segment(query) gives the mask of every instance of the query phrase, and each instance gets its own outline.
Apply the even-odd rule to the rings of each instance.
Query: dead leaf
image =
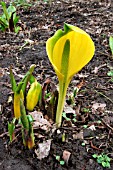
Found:
[[[4,69],[0,67],[0,77],[3,77],[4,73],[5,75]]]
[[[92,131],[96,130],[95,125],[92,125],[88,128],[91,129]]]
[[[96,75],[97,74],[99,70],[99,67],[95,67],[93,71]]]
[[[35,153],[37,156],[37,158],[41,160],[42,159],[48,156],[49,154],[51,143],[52,140],[50,138],[49,140],[42,142],[44,143],[39,143],[38,147],[39,145],[39,148],[37,149],[35,149]]]
[[[84,139],[83,136],[83,131],[82,129],[79,133],[73,134],[73,139]]]
[[[64,106],[64,111],[66,114],[71,113],[75,114],[75,110],[71,109],[73,108],[69,106],[65,107]]]
[[[13,101],[12,96],[9,96],[8,99],[8,101],[6,102],[11,103]]]
[[[40,128],[47,131],[50,129],[51,125],[45,118],[44,120],[43,114],[41,112],[33,111],[35,112],[31,112],[28,114],[32,115],[34,122],[33,123],[33,127],[36,128]]]
[[[92,107],[92,111],[94,114],[96,110],[97,112],[97,109],[101,109],[101,111],[104,111],[106,106],[106,104],[104,103],[93,103]]]
[[[65,150],[63,152],[63,156],[62,157],[66,163],[67,165],[71,154],[69,151]]]

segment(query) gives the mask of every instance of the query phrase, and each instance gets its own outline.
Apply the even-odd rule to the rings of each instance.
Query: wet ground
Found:
[[[3,170],[30,170],[34,169],[47,170],[64,170],[68,169],[73,170],[102,170],[106,169],[113,170],[113,83],[110,76],[107,75],[108,71],[113,70],[113,58],[112,58],[109,46],[109,36],[113,34],[113,7],[110,2],[102,1],[103,2],[95,1],[84,1],[62,1],[52,2],[51,6],[47,3],[39,2],[26,9],[24,7],[18,8],[17,12],[20,17],[19,25],[22,27],[18,35],[10,32],[0,33],[0,84],[1,88],[0,101],[1,108],[0,123],[0,169]],[[89,33],[95,43],[96,49],[95,55],[89,64],[80,72],[74,77],[70,85],[68,94],[72,92],[75,86],[83,82],[76,98],[74,101],[75,106],[74,109],[77,115],[77,121],[72,126],[60,128],[60,133],[55,132],[51,137],[45,133],[45,140],[52,138],[50,151],[48,156],[41,160],[37,159],[35,148],[32,150],[25,149],[22,144],[22,140],[20,136],[11,144],[9,144],[9,138],[7,134],[7,124],[12,115],[12,105],[8,100],[11,95],[11,88],[9,76],[9,68],[12,66],[17,81],[19,81],[29,68],[31,64],[36,64],[34,74],[39,82],[42,83],[49,77],[56,84],[58,83],[57,78],[49,61],[46,53],[45,44],[47,39],[54,34],[55,31],[63,27],[64,22],[75,25],[83,29],[88,33]],[[104,168],[91,156],[96,153],[97,154],[106,153],[111,159],[110,168]],[[59,155],[61,159],[65,150],[71,153],[68,162],[62,165],[56,159],[56,155]],[[31,44],[24,45],[26,39],[32,40]],[[62,142],[62,134],[66,133],[66,140]],[[91,128],[95,126],[95,130]],[[68,102],[68,95],[67,97],[67,104]],[[37,145],[38,147],[38,140]]]

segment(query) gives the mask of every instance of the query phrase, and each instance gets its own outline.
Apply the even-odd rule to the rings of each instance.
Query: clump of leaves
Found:
[[[34,77],[32,73],[33,73],[35,67],[34,63],[27,72],[21,81],[17,84],[17,83],[13,74],[13,71],[11,67],[10,70],[10,77],[13,94],[13,109],[14,113],[13,120],[10,122],[8,122],[8,130],[10,138],[10,142],[12,142],[15,138],[15,134],[17,130],[16,128],[17,126],[15,125],[19,125],[21,132],[24,146],[29,148],[30,150],[35,144],[33,128],[33,121],[34,121],[31,115],[29,113],[36,109],[35,108],[36,106],[39,110],[43,109],[42,110],[46,111],[48,107],[51,109],[51,114],[53,114],[53,117],[52,115],[48,115],[48,117],[54,119],[55,107],[54,107],[57,103],[57,99],[58,97],[56,91],[51,93],[49,92],[47,88],[50,81],[48,80],[47,79],[42,87],[41,84],[37,82],[36,78]],[[48,96],[47,98],[47,94],[49,94]],[[48,103],[46,106],[46,102]],[[44,92],[48,91],[47,93]],[[49,96],[49,100],[48,98]]]
[[[3,13],[0,17],[0,30],[5,31],[10,30],[12,32],[18,33],[18,32],[20,29],[19,25],[18,27],[17,25],[19,18],[19,16],[16,16],[16,8],[15,7],[11,5],[7,8],[5,2],[4,1],[0,2],[1,7],[2,5]]]
[[[30,69],[28,71],[22,80],[17,84],[12,71],[12,68],[10,68],[10,77],[12,88],[12,90],[14,94],[13,101],[14,113],[14,117],[11,123],[8,122],[8,130],[10,138],[10,142],[12,142],[15,137],[15,123],[17,118],[18,122],[19,123],[21,124],[21,128],[22,134],[23,144],[30,149],[34,146],[34,136],[32,123],[33,121],[32,117],[27,113],[26,106],[27,105],[25,101],[26,101],[25,96],[26,98],[26,88],[29,82],[32,85],[34,83],[35,79],[32,74],[33,71],[35,67],[35,65],[31,65]],[[28,105],[32,105],[32,102],[34,102],[34,101],[38,103],[38,97],[34,95],[35,96],[31,96],[32,100],[33,101]],[[38,87],[39,89],[39,93],[40,91],[40,87]],[[31,91],[35,90],[35,86],[34,89]],[[30,95],[32,95],[31,93]],[[28,94],[29,96],[29,93]],[[34,106],[35,108],[35,105]]]
[[[99,155],[95,154],[91,155],[94,157],[92,158],[96,158],[98,163],[102,165],[102,166],[106,168],[110,168],[110,164],[111,158],[110,158],[105,154],[103,153]]]

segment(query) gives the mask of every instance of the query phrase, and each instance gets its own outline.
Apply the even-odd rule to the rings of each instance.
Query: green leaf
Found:
[[[1,17],[0,18],[0,26],[1,24],[4,28],[8,28],[8,24],[7,20]]]
[[[15,91],[18,95],[19,94],[22,88],[24,82],[22,80],[18,85]]]
[[[12,13],[16,12],[16,8],[14,6],[10,5],[7,9],[8,14],[9,18],[11,17]]]
[[[68,121],[72,120],[71,119],[67,117],[65,112],[63,112],[62,115],[62,117],[66,119]]]
[[[16,25],[19,20],[19,16],[15,16],[16,14],[16,12],[13,16],[14,27],[15,25],[16,27]]]
[[[16,34],[19,32],[20,28],[19,26],[14,28]]]
[[[109,45],[111,50],[112,56],[113,54],[113,37],[111,35],[109,38]]]
[[[110,162],[111,159],[106,155],[103,155],[105,160],[109,162]]]
[[[108,162],[106,162],[106,167],[109,168],[110,168],[110,163]]]
[[[20,93],[21,88],[23,92],[24,95],[25,93],[26,87],[30,77],[33,71],[34,71],[35,65],[31,65],[30,69],[29,70],[24,77],[20,82],[18,85],[18,87],[16,89],[17,94],[19,91]]]
[[[20,100],[20,104],[21,116],[21,121],[24,128],[25,129],[28,131],[29,131],[29,123],[26,113],[25,107],[22,100]]]
[[[60,165],[64,165],[65,163],[62,159],[60,162]]]
[[[77,122],[76,118],[73,118],[73,121],[76,122]]]
[[[12,89],[13,92],[15,92],[17,87],[16,83],[12,70],[11,66],[10,69],[10,78]]]
[[[88,108],[83,108],[83,112],[90,112],[90,109]]]
[[[108,72],[107,75],[113,77],[113,70],[112,70]]]
[[[27,117],[29,121],[29,122],[33,122],[33,119],[32,115],[27,115]]]
[[[56,155],[56,160],[60,161],[60,156],[58,155]]]
[[[76,97],[79,90],[77,87],[74,89],[73,95],[74,99]]]
[[[96,154],[91,155],[94,157],[92,158],[97,158],[99,156]]]
[[[103,167],[106,167],[106,162],[103,161],[102,164]]]
[[[66,40],[63,51],[61,65],[61,72],[64,76],[65,78],[64,82],[66,82],[68,71],[69,61],[70,47],[70,41],[68,40]]]
[[[83,125],[84,128],[87,128],[89,126],[87,125]],[[96,155],[95,153],[94,155]]]
[[[100,163],[101,163],[105,160],[103,156],[104,155],[99,155],[97,158],[97,162]]]
[[[22,80],[21,83],[23,82],[22,89],[24,95],[25,93],[27,84],[29,80],[30,74],[30,72],[27,72],[27,73]]]
[[[5,16],[7,20],[8,21],[9,21],[9,17],[10,19],[7,9],[5,2],[2,1],[1,3]]]
[[[31,79],[32,73],[34,71],[35,65],[33,65],[35,64],[31,65],[29,70],[24,77],[22,81],[23,82],[23,86],[22,87],[23,93],[25,93],[26,87],[29,80]]]
[[[15,117],[11,123],[8,122],[8,131],[10,138],[10,142],[12,142],[13,138],[13,136],[15,128],[15,119],[16,121]]]
[[[32,74],[29,79],[30,84],[33,84],[31,83],[35,82],[35,78]]]
[[[84,146],[85,146],[85,143],[83,141],[81,145]]]
[[[10,5],[7,9],[5,2],[2,1],[0,4],[2,5],[3,11],[4,12],[2,16],[0,17],[3,19],[0,19],[0,29],[3,31],[7,30],[5,29],[7,28],[11,29],[9,30],[16,32],[14,33],[18,33],[20,28],[21,27],[16,27],[16,25],[19,19],[19,17],[17,17],[15,11],[16,13],[16,9],[15,6]]]

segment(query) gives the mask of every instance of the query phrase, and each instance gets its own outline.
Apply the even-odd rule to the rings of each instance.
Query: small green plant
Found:
[[[112,55],[113,58],[113,36],[110,36],[109,39],[109,45]]]
[[[17,122],[21,125],[22,137],[24,146],[28,147],[30,150],[34,145],[34,136],[32,124],[33,120],[31,116],[31,115],[28,114],[27,109],[30,110],[31,110],[35,107],[38,102],[39,98],[39,94],[41,93],[41,88],[40,84],[36,81],[32,74],[33,71],[35,67],[35,65],[31,65],[30,69],[29,70],[21,81],[17,84],[12,71],[12,68],[10,68],[10,77],[12,88],[12,90],[14,94],[13,101],[14,113],[14,117],[10,124],[8,121],[8,130],[10,138],[10,142],[12,142],[15,136],[15,123],[17,119],[19,121]],[[30,90],[29,88],[28,92],[26,96],[26,88],[28,84],[29,82],[31,85]]]
[[[110,158],[105,154],[103,153],[99,155],[95,154],[91,155],[93,156],[93,158],[97,159],[97,162],[102,165],[102,166],[106,168],[110,168],[110,164],[111,158]]]
[[[73,118],[72,119],[67,117],[66,113],[64,112],[63,111],[62,116],[66,121],[71,121],[76,122],[77,121],[76,118],[76,114],[73,114]]]
[[[56,155],[56,160],[61,164],[59,165],[64,165],[65,164],[64,159],[63,161],[59,155]]]
[[[89,114],[90,110],[89,108],[83,108],[83,112],[86,112],[84,113],[88,112]]]
[[[3,13],[0,17],[0,30],[4,31],[9,30],[12,32],[18,33],[18,32],[20,29],[19,25],[18,27],[17,25],[19,18],[20,17],[16,16],[16,8],[15,7],[11,5],[7,8],[5,2],[4,1],[0,2],[1,7],[2,5]]]
[[[73,76],[81,70],[92,58],[94,54],[95,50],[94,42],[93,42],[91,38],[86,32],[79,28],[75,26],[68,24],[65,23],[64,26],[64,31],[60,30],[62,29],[57,30],[55,34],[47,40],[46,44],[46,48],[47,54],[52,65],[58,77],[59,83],[59,94],[57,110],[56,115],[56,121],[57,127],[60,127],[62,122],[62,115],[67,89]],[[86,45],[87,43],[87,47]]]
[[[83,142],[80,144],[83,146],[87,145]]]
[[[70,105],[71,103],[71,105],[75,105],[75,97],[76,97],[79,90],[79,88],[77,87],[75,87],[72,93],[69,94],[68,97],[67,103]]]
[[[15,128],[15,124],[16,118],[13,118],[12,122],[8,122],[8,130],[10,138],[10,142],[12,142],[15,136],[14,132]]]

